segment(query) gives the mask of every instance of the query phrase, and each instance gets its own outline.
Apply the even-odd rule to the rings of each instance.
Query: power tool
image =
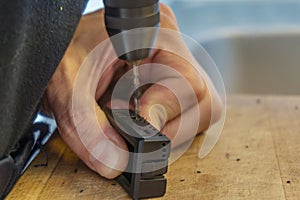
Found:
[[[138,28],[151,27],[158,27],[160,21],[159,0],[104,0],[105,12],[105,21],[106,29],[110,37],[120,33],[125,33],[126,31]],[[141,60],[150,56],[151,52],[151,48],[142,48],[127,52],[125,51],[132,48],[132,46],[137,47],[151,47],[155,41],[156,33],[155,31],[139,31],[139,33],[133,40],[129,38],[132,35],[128,34],[123,34],[120,41],[116,41],[112,40],[113,45],[116,52],[120,59],[127,61],[133,68],[133,85],[136,90],[133,95],[134,101],[135,110],[138,114],[139,108],[139,98],[141,94],[138,88],[140,84],[138,71],[137,67],[141,62]]]

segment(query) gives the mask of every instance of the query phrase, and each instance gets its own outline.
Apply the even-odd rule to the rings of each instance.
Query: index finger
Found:
[[[157,54],[153,60],[154,64],[148,64],[147,68],[152,72],[148,75],[147,82],[155,83],[145,91],[140,100],[141,111],[141,115],[149,119],[153,125],[160,129],[168,121],[172,120],[183,112],[199,102],[204,96],[206,88],[205,83],[198,73],[188,61],[167,51],[161,50]],[[145,69],[141,68],[142,77]]]

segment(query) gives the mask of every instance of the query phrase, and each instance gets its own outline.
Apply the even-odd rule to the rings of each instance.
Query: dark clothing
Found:
[[[72,37],[86,3],[84,0],[1,0],[0,3],[0,71],[0,158],[7,154],[13,149],[17,142],[28,129],[39,106],[39,103],[48,82],[59,63]]]
[[[0,96],[0,199],[5,197],[23,171],[26,160],[30,158],[30,154],[34,149],[36,143],[32,135],[28,137],[34,117],[39,108],[40,101],[48,82],[53,74],[71,40],[84,8],[86,4],[86,0],[1,0],[0,3]],[[39,124],[38,128],[42,133],[44,128],[43,124]]]

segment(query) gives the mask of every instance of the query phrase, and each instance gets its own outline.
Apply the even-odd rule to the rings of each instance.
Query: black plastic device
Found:
[[[128,165],[126,171],[116,178],[117,181],[134,200],[139,199],[146,198],[159,197],[165,195],[167,181],[164,177],[164,175],[167,171],[168,165],[168,160],[170,153],[170,148],[171,144],[169,139],[144,119],[134,112],[135,111],[124,109],[110,109],[104,106],[103,110],[106,114],[111,124],[122,136],[126,142],[130,153]]]

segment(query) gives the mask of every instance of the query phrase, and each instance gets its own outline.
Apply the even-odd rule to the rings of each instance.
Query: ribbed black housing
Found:
[[[148,27],[157,27],[159,24],[160,17],[158,0],[104,0],[105,10],[105,22],[107,31],[109,36],[113,36],[119,33],[129,30],[137,28]],[[151,52],[151,48],[143,48],[132,51],[128,51],[133,47],[149,47],[153,45],[155,38],[156,31],[151,31],[147,30],[145,31],[141,31],[132,39],[132,35],[128,35],[124,34],[122,37],[122,40],[112,40],[115,49],[119,57],[124,60],[133,61],[148,57]],[[125,55],[124,52],[128,52]]]

